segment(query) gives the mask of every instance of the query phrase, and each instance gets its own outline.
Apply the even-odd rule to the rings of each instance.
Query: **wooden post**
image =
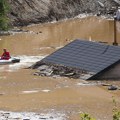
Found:
[[[118,45],[117,40],[117,34],[116,23],[116,19],[114,17],[114,23],[113,21],[114,25],[114,40],[113,45],[117,45],[116,46]]]

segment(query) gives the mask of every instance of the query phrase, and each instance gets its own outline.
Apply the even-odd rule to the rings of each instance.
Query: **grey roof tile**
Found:
[[[54,64],[63,65],[70,67],[87,70],[89,72],[99,73],[101,71],[113,64],[119,60],[120,60],[120,47],[118,46],[112,46],[100,43],[87,41],[83,40],[76,40],[74,41],[62,48],[53,53],[42,60],[42,61]]]

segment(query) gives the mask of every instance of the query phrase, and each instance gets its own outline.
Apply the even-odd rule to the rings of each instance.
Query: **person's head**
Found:
[[[3,51],[6,52],[7,51],[4,47]]]

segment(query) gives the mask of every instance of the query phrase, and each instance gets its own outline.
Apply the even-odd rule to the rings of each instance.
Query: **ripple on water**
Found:
[[[52,90],[44,89],[42,90],[32,90],[22,91],[22,94],[30,94],[34,93],[43,92],[47,93],[51,91]]]
[[[19,69],[28,67],[32,65],[38,61],[39,61],[45,57],[46,56],[29,56],[21,55],[23,56],[18,56],[16,57],[20,59],[20,62],[18,63],[13,64],[5,65],[0,66],[0,72],[2,72],[6,71],[11,72],[15,71]]]
[[[28,94],[40,92],[37,90],[32,90],[30,91],[22,91],[23,94]]]
[[[95,86],[103,84],[100,82],[87,82],[83,83],[81,82],[82,83],[78,83],[75,85],[82,86]]]
[[[51,91],[47,89],[45,89],[40,91],[45,92],[47,93]]]

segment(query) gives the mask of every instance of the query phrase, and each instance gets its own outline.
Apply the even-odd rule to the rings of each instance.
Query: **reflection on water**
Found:
[[[22,94],[28,94],[40,92],[44,92],[47,93],[51,91],[51,90],[46,89],[42,90],[38,89],[36,90],[32,90],[26,91],[22,91]]]

